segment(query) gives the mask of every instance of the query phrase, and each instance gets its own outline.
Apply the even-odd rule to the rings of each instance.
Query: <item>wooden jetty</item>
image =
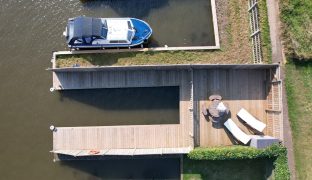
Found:
[[[55,153],[68,154],[75,156],[83,156],[92,155],[91,150],[99,151],[96,155],[141,155],[152,154],[184,154],[192,150],[192,136],[184,132],[185,125],[137,125],[135,126],[117,126],[77,127],[64,127],[58,128],[53,134],[54,143],[53,146]]]
[[[87,155],[90,150],[98,150],[100,155],[136,155],[159,154],[182,154],[187,153],[195,147],[209,147],[235,144],[233,137],[222,128],[214,128],[211,122],[202,113],[202,107],[209,104],[209,96],[213,94],[220,94],[230,110],[232,119],[246,134],[254,134],[251,130],[239,121],[236,115],[240,108],[244,108],[267,125],[263,133],[283,140],[283,131],[281,97],[281,82],[279,78],[279,65],[182,65],[148,66],[107,67],[50,69],[53,73],[53,88],[57,90],[107,88],[141,87],[179,86],[180,96],[179,110],[180,118],[179,124],[165,125],[108,126],[92,127],[58,127],[53,133],[53,152],[57,154],[65,154],[74,156]]]

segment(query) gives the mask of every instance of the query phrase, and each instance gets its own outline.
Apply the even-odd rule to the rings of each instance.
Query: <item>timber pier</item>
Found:
[[[57,127],[53,134],[53,152],[56,156],[59,154],[72,156],[109,155],[151,155],[174,154],[186,154],[195,147],[202,147],[225,146],[235,144],[231,136],[222,128],[214,128],[211,121],[207,120],[202,113],[202,106],[209,103],[209,96],[213,94],[220,94],[228,105],[232,115],[232,120],[245,132],[251,134],[247,128],[239,121],[236,115],[240,108],[245,108],[256,117],[267,125],[264,134],[272,136],[282,140],[283,136],[281,98],[281,82],[279,78],[279,64],[266,65],[253,64],[249,65],[169,65],[155,66],[151,65],[135,66],[78,67],[68,68],[51,68],[53,76],[53,89],[58,90],[83,89],[110,88],[148,87],[179,86],[179,124],[112,126],[68,127]],[[96,154],[92,154],[92,150],[96,150]]]

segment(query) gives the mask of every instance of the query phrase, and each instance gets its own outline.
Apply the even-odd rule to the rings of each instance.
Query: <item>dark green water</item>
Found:
[[[133,158],[129,159],[125,158],[119,159],[114,158],[114,159],[99,160],[89,161],[65,161],[61,163],[61,166],[73,168],[75,170],[79,170],[80,172],[74,175],[78,179],[169,179],[173,180],[175,179],[179,179],[180,175],[180,159],[178,158],[166,157],[168,158],[160,157],[148,158]]]
[[[63,91],[58,94],[59,98],[62,103],[69,103],[68,107],[62,111],[63,116],[67,116],[66,121],[61,122],[63,126],[86,126],[97,125],[101,126],[122,125],[171,124],[179,124],[179,87],[151,87],[147,88],[124,88],[104,89],[82,90],[73,90]],[[78,102],[81,106],[81,108],[77,109],[76,105]]]
[[[131,106],[125,102],[119,102],[124,108],[120,111],[111,109],[105,109],[106,105],[96,101],[105,98],[106,91],[80,91],[60,93],[49,93],[52,82],[52,74],[44,69],[51,66],[50,60],[52,50],[67,50],[62,33],[68,18],[83,15],[98,17],[110,17],[129,16],[142,18],[150,23],[154,30],[154,44],[183,45],[210,45],[211,39],[211,31],[209,14],[210,6],[207,0],[179,0],[121,0],[99,1],[84,3],[77,0],[65,1],[57,0],[0,0],[0,111],[0,178],[5,180],[16,179],[68,179],[96,179],[96,175],[92,174],[93,169],[83,170],[78,165],[72,166],[52,162],[52,156],[49,152],[52,148],[52,134],[48,129],[51,124],[59,126],[107,125],[126,124],[139,124],[174,123],[178,122],[176,104],[169,104],[171,108],[160,108],[155,105],[160,104],[168,105],[166,100],[161,98],[153,99],[144,105],[153,105],[149,108],[127,109]],[[177,173],[176,166],[170,166],[166,171]],[[169,95],[173,92],[175,97],[175,90],[169,90],[161,93]],[[92,99],[95,101],[84,101],[89,97],[99,97]],[[136,162],[140,167],[144,168],[141,162]],[[121,167],[120,172],[122,176],[123,169]],[[165,172],[162,177],[167,177]],[[128,166],[122,166],[125,170]],[[96,166],[89,166],[98,169]],[[161,161],[166,164],[165,160]]]

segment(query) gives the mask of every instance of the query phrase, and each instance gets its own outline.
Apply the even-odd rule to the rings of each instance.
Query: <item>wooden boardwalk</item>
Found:
[[[191,95],[191,84],[190,73],[186,70],[172,70],[168,71],[150,70],[146,71],[104,71],[82,72],[63,72],[55,74],[56,78],[54,83],[59,83],[63,89],[79,89],[102,88],[137,87],[177,86],[179,86],[179,103],[180,115],[179,124],[165,125],[146,125],[124,126],[74,127],[59,127],[53,134],[53,151],[57,152],[70,153],[69,151],[73,151],[97,149],[102,151],[109,150],[108,154],[117,154],[122,155],[135,154],[146,153],[144,154],[162,153],[166,154],[179,153],[187,153],[194,147],[193,142],[193,116],[190,107],[192,106]]]
[[[54,73],[53,78],[53,87],[58,90],[63,89],[81,89],[104,88],[110,88],[133,87],[145,87],[168,86],[183,86],[183,83],[188,85],[190,83],[189,74],[187,71],[171,70],[152,70],[130,71],[125,71],[99,71],[77,72],[60,72]]]
[[[98,149],[109,154],[117,154],[121,155],[132,154],[151,154],[160,152],[169,154],[175,152],[186,153],[191,149],[197,146],[206,147],[229,145],[236,144],[232,136],[223,127],[219,128],[213,127],[211,121],[203,116],[201,112],[203,105],[208,106],[209,102],[208,97],[213,94],[218,94],[222,96],[224,101],[229,107],[231,113],[231,117],[238,126],[247,134],[255,134],[248,127],[238,120],[236,115],[240,108],[244,108],[261,121],[267,124],[264,134],[276,137],[282,140],[282,110],[280,105],[281,97],[280,84],[278,70],[278,66],[267,66],[263,65],[249,66],[217,66],[184,66],[165,68],[158,67],[122,68],[77,69],[59,70],[53,72],[53,84],[54,88],[63,90],[71,89],[138,87],[179,86],[180,100],[179,106],[180,116],[180,124],[166,125],[146,125],[124,126],[74,127],[57,128],[57,131],[53,133],[53,151],[58,152],[73,151],[75,152],[83,150]]]
[[[192,137],[188,134],[184,133],[183,125],[143,125],[137,126],[122,126],[78,127],[65,127],[57,128],[57,131],[53,133],[54,144],[53,145],[54,150],[60,150],[64,152],[64,150],[70,151],[89,150],[97,150],[106,151],[106,153],[111,154],[117,151],[122,155],[140,154],[140,151],[146,151],[146,149],[150,149],[150,151],[145,153],[161,153],[166,153],[166,149],[171,148],[169,152],[179,152],[180,149],[187,150],[192,150]],[[182,151],[184,153],[188,152]]]

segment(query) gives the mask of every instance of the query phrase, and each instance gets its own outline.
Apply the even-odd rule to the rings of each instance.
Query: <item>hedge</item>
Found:
[[[189,159],[196,160],[241,160],[248,159],[267,158],[274,159],[274,176],[276,180],[286,180],[290,179],[290,173],[288,168],[287,159],[287,149],[283,146],[278,144],[274,144],[268,148],[262,149],[257,149],[252,147],[240,146],[219,147],[213,148],[197,148],[193,150],[187,155]]]

